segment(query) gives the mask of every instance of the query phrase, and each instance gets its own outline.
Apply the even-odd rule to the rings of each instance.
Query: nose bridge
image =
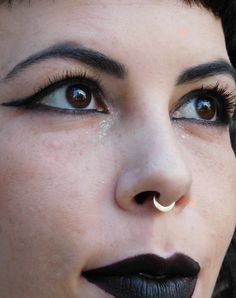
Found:
[[[120,205],[124,208],[131,208],[134,203],[134,199],[138,194],[152,191],[159,193],[159,202],[165,206],[169,205],[183,197],[189,190],[191,183],[191,173],[185,160],[180,145],[177,140],[169,117],[163,113],[155,116],[152,112],[152,118],[148,117],[146,121],[139,122],[137,119],[132,123],[129,141],[126,145],[127,155],[126,153],[127,161],[123,171],[119,179],[116,192],[116,197]]]
[[[169,164],[176,165],[177,167],[177,163],[183,163],[183,158],[181,154],[180,144],[178,142],[175,135],[172,124],[167,111],[165,111],[163,107],[163,111],[155,113],[154,111],[150,114],[143,116],[139,117],[127,125],[129,127],[125,127],[125,133],[129,132],[129,147],[134,149],[127,152],[135,152],[132,156],[136,162],[141,163],[148,165],[158,166],[158,168],[164,167]]]

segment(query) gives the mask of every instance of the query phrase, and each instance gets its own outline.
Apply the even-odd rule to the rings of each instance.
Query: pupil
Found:
[[[215,104],[213,100],[209,98],[208,100],[207,98],[205,99],[201,98],[197,100],[196,105],[196,109],[198,114],[202,119],[206,120],[210,120],[215,117],[216,112],[216,108]]]
[[[91,100],[91,93],[87,87],[83,86],[78,86],[72,86],[67,89],[66,94],[68,102],[74,107],[79,108],[85,108],[90,104]]]

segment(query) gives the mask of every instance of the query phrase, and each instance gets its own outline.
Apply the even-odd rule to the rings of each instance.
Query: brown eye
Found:
[[[79,82],[74,84],[69,83],[57,88],[54,87],[54,90],[50,92],[40,100],[37,101],[37,105],[44,110],[50,110],[67,113],[76,114],[100,113],[107,114],[109,113],[109,110],[103,99],[104,95],[101,88],[92,81],[87,80],[85,84]]]
[[[195,105],[197,113],[199,116],[201,118],[205,120],[211,120],[215,117],[217,112],[217,108],[215,103],[213,99],[209,98],[200,98],[196,100]]]
[[[90,102],[91,104],[92,96],[91,91],[86,86],[78,85],[75,85],[68,87],[66,91],[66,95],[67,99],[71,106],[72,106],[76,108],[83,109],[89,106]]]
[[[195,94],[191,95],[191,94],[186,96],[186,102],[179,106],[177,110],[176,109],[172,115],[173,119],[189,119],[201,121],[213,122],[217,122],[219,117],[220,112],[220,108],[218,104],[215,99],[207,95]]]

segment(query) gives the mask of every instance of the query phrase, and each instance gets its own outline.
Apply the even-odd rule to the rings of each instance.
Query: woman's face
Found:
[[[193,298],[210,297],[227,248],[230,242],[236,223],[236,176],[235,159],[231,146],[227,122],[232,113],[232,102],[235,86],[225,45],[221,22],[206,10],[196,6],[188,7],[180,1],[92,1],[59,0],[55,1],[33,1],[14,4],[12,10],[3,4],[0,9],[0,138],[0,187],[1,191],[0,210],[0,289],[4,297],[22,297],[27,298],[58,297],[99,298],[112,297],[82,276],[84,271],[105,266],[141,254],[155,254],[165,258],[180,252],[189,256],[199,263],[201,267]],[[154,208],[151,195],[144,197],[142,204],[138,204],[137,195],[148,191],[159,192],[159,203],[165,206],[177,202],[171,212],[163,213]],[[26,63],[20,64],[33,55]]]

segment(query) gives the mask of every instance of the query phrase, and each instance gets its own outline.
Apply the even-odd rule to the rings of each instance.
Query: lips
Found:
[[[181,254],[176,254],[166,259],[153,254],[145,254],[126,259],[122,261],[103,267],[84,272],[83,275],[87,280],[102,289],[116,298],[191,298],[197,282],[197,276],[200,270],[199,264],[188,256]]]

